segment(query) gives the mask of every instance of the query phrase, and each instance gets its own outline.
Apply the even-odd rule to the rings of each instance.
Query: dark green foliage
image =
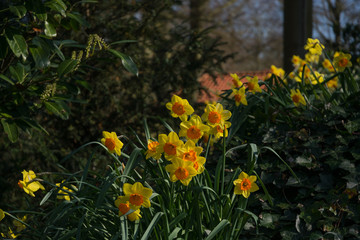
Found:
[[[304,95],[308,97],[308,106],[295,109],[291,103],[287,89],[276,85],[275,78],[267,81],[272,89],[271,97],[265,93],[248,97],[249,106],[234,108],[234,115],[238,111],[244,119],[232,140],[233,144],[240,141],[252,143],[273,148],[288,163],[299,178],[300,182],[296,180],[282,162],[270,151],[261,151],[258,162],[258,167],[261,171],[261,177],[273,199],[274,206],[269,205],[261,194],[258,195],[260,201],[254,201],[248,209],[261,218],[258,239],[359,239],[358,230],[360,226],[359,190],[360,176],[359,152],[360,146],[360,105],[358,99],[360,92],[352,90],[359,86],[358,67],[352,71],[353,79],[349,76],[350,70],[339,74],[339,78],[343,80],[344,85],[336,90],[330,92],[330,98],[324,97],[324,90],[318,84],[312,87],[302,86]],[[243,234],[250,237],[254,232],[250,228]],[[347,90],[346,85],[355,85]],[[243,164],[235,161],[234,165]]]

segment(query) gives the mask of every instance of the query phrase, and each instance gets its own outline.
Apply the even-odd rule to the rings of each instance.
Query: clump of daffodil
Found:
[[[351,60],[350,62],[351,56],[352,55],[341,52],[336,52],[334,55],[334,61],[333,59],[334,65],[338,72],[342,72],[344,71],[346,67],[351,67],[352,65]]]
[[[178,152],[178,148],[180,147],[184,144],[182,140],[180,140],[178,135],[174,132],[170,132],[169,135],[164,134],[160,134],[158,138],[159,142],[159,151],[164,152],[165,158],[170,161],[172,161],[177,156]]]
[[[134,211],[139,209],[142,206],[146,208],[148,208],[151,206],[149,198],[151,197],[153,191],[149,188],[143,186],[140,182],[137,182],[133,184],[134,185],[128,183],[124,183],[123,187],[123,191],[125,195],[123,199],[124,200],[129,202],[130,209],[134,210]]]
[[[304,65],[303,68],[302,67],[298,73],[298,76],[295,77],[295,81],[298,82],[302,82],[302,79],[304,79],[305,84],[310,84],[310,80],[311,72],[310,68],[306,65]]]
[[[72,193],[73,193],[73,190],[70,189],[64,186],[63,185],[60,189],[61,184],[65,183],[64,182],[64,180],[60,183],[56,183],[56,186],[61,190],[59,190],[57,195],[57,199],[63,199],[67,201],[70,201],[71,199],[69,192]]]
[[[200,155],[203,150],[203,148],[195,145],[196,144],[192,141],[187,141],[179,150],[179,158],[180,158],[184,161],[188,161],[193,162],[193,166],[197,172],[197,174],[201,174],[204,170],[204,165],[206,161],[205,157],[200,156]]]
[[[139,220],[141,217],[140,213],[140,209],[135,210],[131,210],[129,201],[127,199],[125,196],[118,196],[118,197],[115,201],[115,205],[119,210],[119,216],[122,216],[126,214],[128,220],[133,221]]]
[[[22,171],[23,179],[24,180],[19,180],[18,183],[19,187],[23,189],[26,193],[33,197],[35,197],[34,192],[38,191],[40,189],[45,190],[44,186],[38,181],[33,180],[36,178],[36,174],[31,170],[28,172],[25,170]]]
[[[232,94],[235,100],[236,107],[237,106],[241,105],[239,104],[248,105],[246,98],[245,89],[246,88],[242,87],[239,89],[232,89]]]
[[[231,112],[227,110],[224,110],[222,105],[220,103],[216,103],[216,105],[211,104],[207,104],[207,105],[202,116],[201,117],[204,122],[208,122],[206,123],[211,127],[218,125],[224,126],[226,120],[230,119],[231,115]]]
[[[101,143],[106,146],[109,152],[112,153],[116,153],[119,157],[121,154],[121,150],[123,146],[123,144],[118,138],[116,133],[115,132],[111,132],[103,131],[102,134],[103,134],[103,138],[101,139]]]
[[[1,208],[0,211],[0,221],[5,217],[5,213]]]
[[[306,105],[305,99],[304,98],[300,92],[299,89],[296,89],[296,91],[292,89],[291,88],[291,93],[290,95],[292,100],[296,107],[298,107],[300,104],[305,105]]]
[[[241,172],[238,178],[239,179],[234,180],[233,183],[235,186],[234,190],[234,194],[238,195],[242,195],[243,197],[248,198],[250,194],[251,193],[256,191],[260,189],[259,188],[257,184],[254,182],[257,180],[256,176],[252,175],[253,176],[247,176],[249,175],[244,172]]]
[[[172,163],[166,166],[165,168],[170,174],[170,179],[173,183],[179,180],[183,185],[188,186],[193,177],[197,175],[197,172],[192,161],[185,161],[179,158],[175,158],[172,162]]]
[[[210,127],[204,124],[203,123],[201,119],[198,115],[192,115],[189,121],[185,121],[181,122],[179,136],[181,137],[185,137],[186,139],[194,141],[196,143],[203,136],[204,132],[208,132],[210,129]]]
[[[148,148],[146,152],[146,159],[149,159],[151,157],[157,160],[160,159],[161,155],[163,151],[160,150],[159,145],[160,145],[159,142],[149,139],[148,142],[147,148]]]
[[[249,92],[253,93],[258,92],[262,92],[262,91],[258,83],[258,81],[259,81],[257,76],[256,76],[252,78],[250,77],[246,77],[247,81],[248,80],[247,84],[247,88]]]
[[[309,51],[312,55],[316,55],[320,56],[322,53],[322,49],[324,49],[324,47],[320,42],[318,39],[307,38],[307,43],[304,47],[304,49]]]
[[[325,59],[322,63],[322,66],[330,72],[335,72],[334,66],[332,65],[329,59]]]
[[[233,80],[232,78],[233,88],[239,88],[243,86],[243,84],[239,78],[239,76],[235,73],[229,75],[233,78]]]
[[[175,95],[173,95],[171,101],[166,104],[166,108],[171,111],[171,116],[175,118],[179,117],[181,121],[186,121],[189,115],[190,115],[195,111],[189,103],[188,100],[180,98],[179,96]]]

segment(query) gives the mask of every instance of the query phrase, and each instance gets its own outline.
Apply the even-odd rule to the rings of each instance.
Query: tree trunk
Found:
[[[304,46],[308,38],[312,37],[312,0],[284,0],[284,32],[283,36],[284,42],[284,56],[283,60],[284,64],[284,70],[288,72],[292,71],[293,67],[291,61],[292,55],[298,55],[303,58],[305,54]]]

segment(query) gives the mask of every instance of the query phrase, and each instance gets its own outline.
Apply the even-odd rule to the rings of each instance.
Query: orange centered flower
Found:
[[[234,97],[236,102],[241,102],[241,100],[242,96],[240,94],[236,94]]]
[[[110,151],[114,150],[116,145],[114,139],[110,138],[106,138],[105,141],[105,145]]]
[[[232,79],[233,85],[236,87],[234,88],[239,88],[240,86],[238,82],[239,81],[237,81],[234,79]]]
[[[164,152],[169,155],[176,155],[176,147],[178,147],[174,144],[170,143],[166,143],[164,146]]]
[[[144,201],[143,200],[143,196],[137,193],[134,193],[130,195],[129,202],[132,204],[136,206],[141,206]]]
[[[176,177],[180,180],[182,180],[186,179],[189,175],[189,174],[188,170],[182,167],[179,167],[174,173]]]
[[[181,115],[185,113],[184,106],[181,104],[177,102],[176,101],[172,107],[172,111],[176,114],[180,116]]]
[[[190,151],[183,154],[183,159],[184,161],[188,161],[195,162],[197,158],[196,156],[196,152],[192,150],[190,150]]]
[[[346,67],[349,61],[347,60],[349,59],[343,58],[339,61],[340,68],[341,67]]]
[[[187,136],[191,139],[199,139],[201,137],[201,133],[200,129],[199,129],[195,126],[191,126],[187,131]]]
[[[120,203],[118,207],[119,211],[123,214],[127,213],[130,209],[130,208],[129,204],[124,203]]]
[[[254,87],[254,83],[250,82],[248,82],[248,90],[253,90],[255,86]]]
[[[213,111],[209,113],[208,120],[213,124],[219,123],[221,119],[221,115],[217,112],[215,111]]]
[[[152,152],[156,152],[156,148],[159,144],[160,143],[155,141],[148,144],[148,151]]]
[[[250,190],[251,186],[251,182],[246,178],[244,178],[241,183],[240,189],[244,191],[246,191]]]
[[[300,101],[300,97],[298,95],[294,95],[293,94],[292,99],[294,103],[298,103]]]

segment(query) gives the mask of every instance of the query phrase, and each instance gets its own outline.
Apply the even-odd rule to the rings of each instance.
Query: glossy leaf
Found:
[[[44,104],[47,110],[55,114],[55,115],[60,117],[65,120],[68,119],[69,116],[68,113],[62,104],[58,102],[44,102]]]
[[[11,50],[12,50],[16,57],[20,57],[21,56],[25,59],[27,58],[28,54],[28,46],[23,36],[12,30],[7,29],[5,32],[5,36]]]
[[[79,62],[78,60],[68,59],[64,61],[58,66],[57,72],[60,78],[69,73],[73,71],[78,63]]]
[[[121,59],[122,61],[123,66],[130,72],[138,76],[138,69],[136,65],[130,57],[118,51],[113,49],[111,49],[107,50],[115,56]]]
[[[16,16],[20,18],[24,17],[27,11],[26,7],[21,5],[17,6],[9,6],[10,11],[16,15]]]
[[[55,27],[50,23],[47,21],[45,21],[45,29],[44,31],[47,36],[51,37],[55,37],[57,34]]]

